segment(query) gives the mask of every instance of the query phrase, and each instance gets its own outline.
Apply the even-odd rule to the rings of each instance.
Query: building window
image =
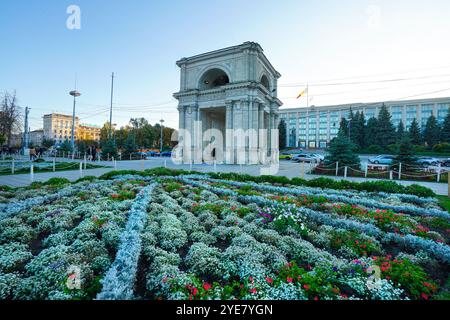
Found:
[[[431,104],[423,104],[421,107],[421,123],[422,127],[425,127],[428,119],[433,113],[433,105]]]
[[[437,119],[439,123],[443,123],[446,117],[450,107],[450,103],[441,103],[443,104],[438,104],[437,113]]]

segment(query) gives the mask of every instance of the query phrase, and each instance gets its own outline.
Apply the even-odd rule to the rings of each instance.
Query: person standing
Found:
[[[36,149],[33,147],[29,149],[30,161],[31,161],[35,160],[36,156]]]

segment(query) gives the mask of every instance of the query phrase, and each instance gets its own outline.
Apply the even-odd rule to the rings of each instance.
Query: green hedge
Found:
[[[297,178],[290,179],[284,176],[254,176],[246,174],[232,173],[207,173],[211,178],[231,180],[243,182],[248,181],[252,181],[258,183],[266,183],[286,185],[306,186],[310,187],[325,188],[341,190],[352,190],[372,192],[400,193],[416,195],[422,197],[432,197],[436,195],[431,189],[415,184],[408,186],[404,186],[392,181],[375,181],[355,182],[344,180],[337,180],[321,177],[316,179],[308,180]],[[101,176],[100,179],[111,179],[115,176],[128,174],[146,176],[175,176],[187,174],[206,174],[198,172],[181,170],[174,170],[160,167],[143,171],[127,170],[109,172]]]
[[[392,181],[376,181],[354,182],[346,180],[335,180],[322,177],[310,180],[306,180],[299,178],[290,179],[283,176],[252,176],[244,174],[228,173],[213,173],[209,176],[216,178],[240,181],[269,182],[267,183],[289,184],[294,185],[342,190],[352,190],[372,192],[400,193],[416,195],[422,197],[432,197],[436,195],[431,189],[415,184],[409,186],[405,186]]]

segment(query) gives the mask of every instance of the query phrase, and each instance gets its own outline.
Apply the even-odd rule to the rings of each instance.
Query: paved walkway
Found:
[[[201,172],[215,172],[214,166],[205,164],[199,165],[177,165],[173,163],[170,158],[167,159],[155,158],[150,160],[137,161],[117,161],[117,170],[143,170],[157,167],[166,166],[173,169],[195,170]],[[79,170],[42,173],[34,173],[33,181],[45,181],[53,177],[63,177],[68,179],[74,181],[83,176],[100,176],[114,169],[112,162],[101,161],[103,162],[95,162],[101,165],[110,166],[106,168],[92,169],[84,170],[81,174]],[[250,166],[230,165],[217,165],[216,172],[231,172],[244,173],[252,175],[260,175],[261,166],[255,165]],[[27,186],[32,182],[29,174],[21,174],[19,175],[12,175],[0,176],[0,185],[6,185],[14,187]],[[281,161],[277,176],[285,176],[289,178],[300,177],[300,164],[285,161]],[[443,195],[448,195],[448,184],[442,183],[407,181],[402,180],[397,182],[403,185],[419,184],[433,190],[436,194]],[[360,182],[365,181],[381,181],[378,179],[368,178],[349,177],[345,180]],[[319,176],[313,175],[306,174],[304,179],[313,179]],[[342,180],[344,177],[325,176],[335,180]]]

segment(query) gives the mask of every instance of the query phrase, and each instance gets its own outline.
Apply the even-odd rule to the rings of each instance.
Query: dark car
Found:
[[[147,157],[155,157],[159,156],[159,152],[153,151],[148,151],[146,154]]]
[[[170,157],[172,156],[172,152],[170,151],[165,151],[167,152],[163,152],[159,155],[162,157]]]

